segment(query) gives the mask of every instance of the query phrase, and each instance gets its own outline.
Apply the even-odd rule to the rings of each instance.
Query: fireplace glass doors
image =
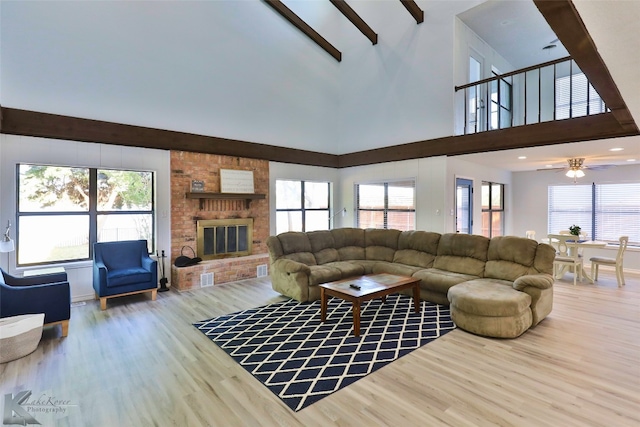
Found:
[[[252,254],[252,242],[253,218],[244,219],[203,220],[197,221],[197,252],[198,256],[205,260],[244,256]]]

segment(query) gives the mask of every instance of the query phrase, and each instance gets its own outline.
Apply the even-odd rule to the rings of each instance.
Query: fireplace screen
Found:
[[[197,242],[198,256],[205,260],[251,255],[252,249],[252,239],[253,219],[248,219],[203,220],[197,222]]]

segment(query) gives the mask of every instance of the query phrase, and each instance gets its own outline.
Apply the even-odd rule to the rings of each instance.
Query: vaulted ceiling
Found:
[[[183,134],[164,135],[165,144],[197,151],[206,144],[213,150],[263,156],[266,149],[275,160],[294,161],[315,151],[314,164],[335,165],[336,156],[346,156],[342,165],[365,164],[375,151],[420,140],[425,143],[408,149],[416,155],[428,155],[427,142],[451,135],[438,110],[424,105],[421,98],[435,92],[427,85],[415,86],[419,80],[452,72],[447,68],[439,69],[438,45],[451,49],[451,36],[439,20],[457,15],[517,68],[544,55],[562,56],[563,34],[555,52],[542,51],[542,45],[553,41],[551,29],[529,0],[505,1],[403,1],[333,0],[301,1],[261,2],[119,2],[2,2],[0,9],[0,103],[4,110],[21,109],[55,114],[33,118],[30,127],[44,136],[61,137],[79,123],[56,119],[58,115],[134,125],[134,134],[88,123],[89,135],[82,134],[78,139],[109,142],[112,135],[133,135],[137,145],[152,146],[160,134],[145,131],[145,127],[203,135],[187,139]],[[573,2],[636,123],[640,118],[639,74],[637,29],[640,21],[640,2],[622,2],[577,0]],[[341,61],[315,47],[295,28],[266,5],[287,5],[291,12],[339,51]],[[2,132],[16,116],[11,110],[5,116]],[[370,85],[378,80],[371,73],[384,75],[385,86]],[[427,58],[418,49],[431,49]],[[423,11],[424,22],[420,23],[418,11]],[[444,97],[440,103],[448,109],[448,101]],[[568,1],[549,2],[564,5]]]

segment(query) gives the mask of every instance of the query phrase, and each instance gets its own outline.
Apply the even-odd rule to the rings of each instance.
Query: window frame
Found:
[[[283,208],[279,209],[276,202],[276,232],[279,234],[286,231],[277,231],[277,217],[279,212],[301,212],[302,232],[306,232],[307,225],[306,222],[306,212],[308,211],[319,212],[326,211],[328,215],[327,230],[331,229],[332,212],[331,195],[331,181],[325,181],[303,180],[295,179],[276,179],[276,189],[278,181],[286,181],[299,182],[301,185],[301,189],[300,193],[301,197],[300,202],[300,208]],[[305,208],[305,183],[323,184],[327,184],[327,208]],[[277,201],[277,191],[276,193],[276,199]]]
[[[557,184],[548,186],[548,207],[547,230],[549,234],[565,229],[574,224],[580,226],[583,232],[588,233],[588,239],[603,241],[611,245],[618,245],[620,235],[629,235],[629,246],[640,247],[640,226],[617,232],[607,238],[600,223],[602,215],[611,214],[612,210],[606,209],[600,204],[603,189],[615,186],[632,185],[640,188],[640,181],[633,182],[625,182],[597,184],[594,182],[590,184]],[[552,189],[561,187],[576,194],[576,188],[581,188],[585,194],[580,199],[584,206],[589,205],[589,209],[576,210],[574,201],[571,206],[554,206],[552,199]],[[640,200],[636,206],[627,204],[627,209],[632,211],[639,210],[637,214],[639,221],[625,220],[620,219],[625,210],[614,211],[614,219],[621,221],[617,224],[640,224]],[[639,192],[621,189],[617,191],[627,202],[633,194],[640,199]],[[565,213],[566,223],[559,224],[557,220],[550,219],[554,213]],[[589,218],[585,221],[574,220],[573,216],[581,215]],[[634,239],[634,234],[638,236],[637,240]],[[557,197],[562,200],[561,193]]]
[[[16,178],[15,182],[16,190],[16,267],[23,267],[68,264],[68,263],[89,261],[93,259],[93,244],[98,242],[98,226],[97,222],[99,216],[126,215],[151,215],[151,230],[148,242],[150,249],[149,254],[155,252],[156,246],[156,228],[157,224],[156,203],[156,171],[148,170],[122,169],[116,168],[60,165],[31,163],[16,163]],[[86,169],[89,174],[89,202],[86,210],[67,211],[63,210],[39,211],[22,211],[20,198],[21,172],[21,166],[29,166],[50,167],[74,169]],[[23,218],[44,217],[59,217],[61,216],[70,216],[87,217],[89,222],[87,231],[88,239],[88,256],[84,258],[72,258],[61,260],[49,260],[37,262],[20,262],[20,223]],[[97,196],[98,172],[106,170],[113,171],[151,173],[151,206],[149,210],[98,210]]]
[[[499,236],[503,236],[505,232],[505,214],[504,216],[505,208],[505,184],[487,181],[483,181],[481,189],[481,201],[484,197],[484,191],[487,186],[489,190],[488,197],[488,208],[485,208],[481,202],[481,209],[483,217],[486,212],[489,218],[487,222],[488,224],[488,228],[487,233],[485,233],[484,226],[484,217],[483,220],[482,235],[490,238],[494,237],[493,222],[493,214],[499,212],[500,214],[500,225]],[[500,186],[500,208],[493,208],[493,187],[497,185]]]
[[[378,181],[364,182],[356,183],[354,188],[356,219],[356,227],[361,228],[361,212],[383,212],[383,229],[388,229],[388,217],[390,212],[405,212],[413,214],[413,230],[416,230],[416,207],[417,201],[416,182],[416,178],[406,178],[404,179],[399,179]],[[400,182],[412,182],[414,186],[406,188],[413,188],[413,209],[397,209],[389,208],[389,184],[397,183]],[[384,188],[384,197],[383,208],[379,209],[368,208],[364,209],[360,208],[360,185],[382,185]]]

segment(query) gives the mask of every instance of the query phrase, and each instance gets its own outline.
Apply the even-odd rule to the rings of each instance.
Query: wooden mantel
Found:
[[[208,199],[225,200],[245,200],[245,208],[248,209],[250,204],[252,200],[259,200],[267,198],[265,194],[243,193],[221,193],[199,192],[186,192],[186,199],[199,199],[200,203],[200,209],[203,210],[203,204],[204,200]]]

